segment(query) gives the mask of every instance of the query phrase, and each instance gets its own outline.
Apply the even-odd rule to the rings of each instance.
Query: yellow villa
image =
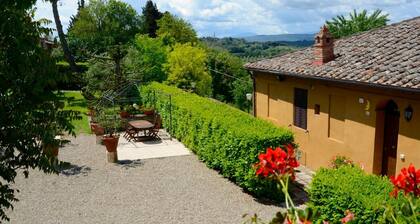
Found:
[[[397,171],[411,163],[418,167],[420,166],[420,16],[405,21],[340,39],[334,41],[327,28],[323,27],[316,36],[314,46],[276,57],[246,64],[245,67],[251,72],[254,82],[254,115],[271,121],[280,126],[288,127],[295,133],[296,141],[302,151],[301,163],[313,169],[328,165],[333,156],[342,155],[350,157],[367,171],[375,174],[392,175]]]

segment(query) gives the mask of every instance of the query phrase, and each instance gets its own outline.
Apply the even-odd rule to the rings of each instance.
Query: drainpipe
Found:
[[[253,71],[248,71],[252,79],[253,85],[253,93],[252,93],[253,95],[252,100],[253,116],[256,117],[256,84],[255,77],[253,73]]]

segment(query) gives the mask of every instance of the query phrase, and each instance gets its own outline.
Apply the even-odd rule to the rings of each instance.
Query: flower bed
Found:
[[[278,193],[275,182],[271,180],[264,180],[255,176],[255,171],[251,165],[258,161],[258,155],[268,147],[274,147],[287,144],[293,142],[293,134],[286,129],[280,128],[266,121],[252,117],[248,114],[230,106],[211,99],[200,97],[194,94],[188,93],[174,87],[156,83],[141,88],[142,93],[143,103],[149,106],[154,106],[162,114],[164,126],[169,129],[173,137],[177,138],[195,153],[210,167],[214,169],[219,170],[222,175],[232,180],[242,187],[258,196],[264,196],[282,198]],[[169,93],[171,97],[172,112],[170,114],[169,105]],[[172,116],[172,122],[170,122],[169,116]]]

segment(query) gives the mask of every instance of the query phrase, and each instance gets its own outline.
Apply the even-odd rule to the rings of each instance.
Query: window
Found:
[[[295,88],[294,93],[294,126],[299,127],[303,129],[307,129],[307,90],[298,88]]]

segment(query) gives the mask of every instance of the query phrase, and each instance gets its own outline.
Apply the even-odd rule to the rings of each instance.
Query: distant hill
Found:
[[[262,58],[271,57],[288,52],[304,47],[310,46],[313,44],[313,40],[283,41],[247,41],[243,38],[235,38],[229,37],[223,38],[205,37],[201,37],[201,41],[211,48],[224,49],[237,56],[241,58],[245,61],[251,61],[256,60]]]
[[[286,42],[290,42],[309,41],[313,41],[314,39],[315,34],[282,34],[278,35],[262,35],[246,36],[240,37],[242,38],[249,42],[279,42],[277,41]]]

